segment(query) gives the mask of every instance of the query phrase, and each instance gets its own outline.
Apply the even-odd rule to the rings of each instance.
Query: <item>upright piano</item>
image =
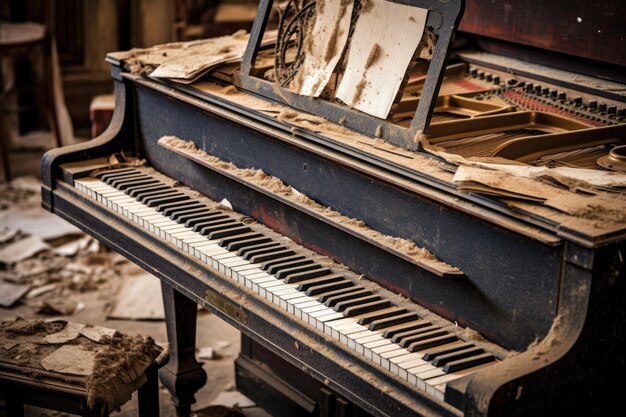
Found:
[[[92,141],[49,151],[42,160],[42,206],[74,224],[162,280],[171,358],[160,374],[180,415],[188,415],[196,392],[207,380],[194,355],[198,303],[242,332],[242,349],[236,364],[237,387],[276,416],[596,416],[620,406],[626,354],[626,66],[625,17],[622,2],[463,0],[291,0],[284,3],[262,0],[241,60],[231,59],[190,83],[155,77],[145,55],[114,52],[107,57],[115,84],[116,111],[108,130]],[[189,45],[172,45],[180,51],[195,52]],[[263,41],[273,28],[276,41]]]

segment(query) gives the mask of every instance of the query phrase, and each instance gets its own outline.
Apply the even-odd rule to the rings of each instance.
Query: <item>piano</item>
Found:
[[[115,86],[116,109],[108,130],[92,141],[49,151],[42,160],[42,204],[162,280],[171,361],[159,373],[180,415],[188,415],[196,392],[207,380],[194,355],[198,303],[242,332],[242,350],[236,362],[237,387],[276,416],[510,416],[603,415],[620,406],[621,380],[626,369],[626,198],[623,179],[626,163],[626,52],[623,8],[619,1],[538,3],[529,1],[448,0],[288,1],[262,0],[242,59],[226,62],[189,84],[154,77],[125,52],[107,56]],[[320,33],[315,45],[346,45],[329,49],[337,60],[307,67],[307,60],[322,56],[311,43],[311,33]],[[318,31],[330,18],[340,27],[332,39]],[[365,67],[355,68],[367,44],[371,47]],[[272,7],[282,8],[277,28],[271,26]],[[261,42],[270,29],[277,29],[275,43]],[[354,70],[372,85],[354,84]],[[407,62],[398,73],[399,56]]]

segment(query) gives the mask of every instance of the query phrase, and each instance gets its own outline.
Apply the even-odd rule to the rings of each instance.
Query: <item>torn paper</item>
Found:
[[[163,305],[160,280],[151,274],[145,273],[137,275],[133,275],[126,278],[123,286],[120,291],[117,302],[108,317],[110,319],[149,320],[163,320],[165,316]]]
[[[21,261],[49,248],[48,245],[36,236],[30,236],[7,245],[0,249],[0,264],[10,265]]]
[[[290,89],[302,95],[317,97],[321,94],[330,79],[347,43],[353,6],[353,2],[349,0],[318,0],[316,4],[316,14],[305,37],[304,46],[304,60],[290,85]]]
[[[347,65],[335,96],[348,105],[373,116],[386,119],[397,95],[408,67],[423,36],[428,10],[390,2],[385,0],[368,0],[356,24],[350,43]]]
[[[25,295],[30,289],[30,285],[19,285],[13,284],[6,282],[0,282],[0,307],[9,308]]]
[[[84,349],[80,346],[76,345],[64,345],[46,357],[41,362],[42,367],[49,371],[73,375],[84,376],[91,375],[93,371],[95,356],[97,352]]]

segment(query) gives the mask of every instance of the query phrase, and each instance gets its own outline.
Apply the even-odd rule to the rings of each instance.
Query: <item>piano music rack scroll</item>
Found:
[[[419,136],[427,130],[444,74],[445,64],[453,38],[464,8],[464,0],[400,0],[392,2],[385,0],[291,0],[281,13],[273,68],[261,75],[255,64],[264,56],[260,42],[268,26],[275,0],[261,0],[242,63],[239,78],[235,83],[242,89],[342,125],[357,132],[382,139],[392,144],[412,150],[420,149]],[[360,56],[349,52],[356,49],[353,34],[359,30],[357,21],[377,6],[377,13],[384,14],[384,8],[405,12],[404,21],[411,29],[408,33],[419,34],[417,39],[402,31],[393,34],[388,25],[378,41],[374,42],[379,35],[375,28],[361,28],[361,33],[371,30],[368,41],[359,43]],[[320,46],[311,46],[312,41],[305,42],[305,36],[320,33],[331,49],[338,48],[330,62],[323,62],[332,74],[319,82],[308,82],[308,86],[302,87],[303,83],[296,80],[309,52],[316,48],[320,56]],[[415,115],[407,128],[392,123],[393,111],[410,77],[421,77],[423,83]],[[397,61],[394,57],[398,55],[396,49],[405,51],[403,58],[410,61],[398,79],[396,67],[391,69],[390,76],[393,80],[389,89],[380,80],[380,74],[388,69],[385,63]],[[316,14],[335,6],[337,22],[332,35],[316,19]],[[366,72],[378,53],[386,55],[376,64],[378,90],[368,85],[364,86]],[[363,91],[369,92],[368,102],[370,107],[379,107],[374,110],[364,109]],[[388,99],[377,104],[379,92]],[[378,16],[368,16],[368,23],[377,21]],[[354,70],[356,61],[366,66]],[[294,49],[288,58],[287,44]],[[379,45],[386,42],[387,50],[381,50]],[[363,75],[362,81],[356,82],[354,78]],[[394,48],[389,48],[393,39]],[[347,89],[343,84],[351,84]],[[415,19],[413,15],[423,17]]]

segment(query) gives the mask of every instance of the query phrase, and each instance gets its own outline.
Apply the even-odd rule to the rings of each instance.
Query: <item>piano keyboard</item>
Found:
[[[295,242],[285,245],[224,212],[211,208],[202,202],[156,178],[154,174],[135,168],[122,168],[101,172],[93,177],[76,179],[73,184],[78,190],[186,252],[285,310],[291,315],[344,344],[365,358],[420,389],[443,400],[447,383],[495,363],[494,355],[446,330],[423,319],[416,313],[400,307],[340,273],[336,273],[295,250]]]

